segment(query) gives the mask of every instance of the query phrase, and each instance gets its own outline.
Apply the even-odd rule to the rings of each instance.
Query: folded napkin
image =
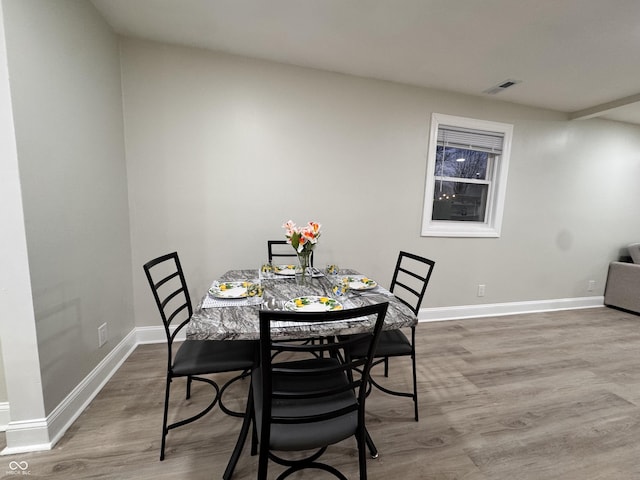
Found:
[[[221,299],[208,295],[203,299],[202,306],[203,309],[208,308],[226,307],[233,306],[237,307],[242,306],[246,306],[259,305],[262,301],[257,301],[256,298],[252,298],[250,303],[249,298],[229,299]]]

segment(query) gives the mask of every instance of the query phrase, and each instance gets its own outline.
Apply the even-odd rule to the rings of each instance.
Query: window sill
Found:
[[[483,224],[474,225],[467,222],[431,222],[424,226],[422,230],[421,236],[434,237],[459,237],[482,238],[496,238],[500,237],[500,231],[491,225]]]

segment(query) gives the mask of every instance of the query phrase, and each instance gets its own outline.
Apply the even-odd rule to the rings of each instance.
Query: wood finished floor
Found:
[[[411,401],[374,392],[368,402],[368,427],[381,453],[378,459],[367,461],[370,480],[394,479],[537,480],[617,480],[640,479],[640,316],[605,308],[590,309],[419,324],[417,337],[421,422],[413,422]],[[16,478],[8,468],[11,460],[28,462],[30,478],[65,479],[220,479],[242,420],[225,416],[217,409],[196,423],[169,433],[166,460],[158,461],[163,390],[164,345],[139,346],[52,451],[0,457],[0,478]],[[354,442],[348,441],[330,448],[324,457],[351,478],[357,478],[357,462]],[[208,394],[207,385],[195,386],[191,402],[184,400],[184,382],[174,382],[171,415],[199,406]],[[235,480],[255,478],[256,460],[246,447],[234,475]],[[409,385],[410,373],[406,359],[392,362],[394,385]],[[232,406],[241,407],[246,389],[246,381],[226,396]],[[330,478],[314,470],[291,478]],[[272,474],[281,471],[275,465]]]

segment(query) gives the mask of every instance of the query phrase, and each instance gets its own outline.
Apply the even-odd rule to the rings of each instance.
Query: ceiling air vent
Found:
[[[510,87],[521,82],[520,80],[508,79],[484,91],[483,92],[483,93],[492,95],[501,92]]]

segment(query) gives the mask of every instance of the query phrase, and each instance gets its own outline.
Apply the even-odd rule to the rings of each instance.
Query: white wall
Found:
[[[266,239],[283,238],[282,223],[290,218],[299,223],[311,220],[322,222],[324,233],[315,252],[320,263],[330,259],[358,269],[387,285],[400,248],[436,259],[436,269],[424,307],[434,307],[557,299],[603,295],[607,263],[618,256],[618,248],[640,238],[640,220],[635,206],[640,199],[640,127],[598,120],[568,122],[563,114],[500,102],[197,50],[125,38],[122,47],[123,83],[134,276],[134,294],[137,325],[157,325],[157,316],[142,273],[142,264],[155,256],[175,249],[181,254],[193,297],[199,298],[211,281],[228,269],[256,267],[266,254]],[[430,113],[434,112],[513,123],[514,133],[502,237],[498,239],[425,238],[420,236]],[[486,284],[486,297],[476,298],[476,286]],[[596,279],[596,291],[587,292],[587,283]]]
[[[6,41],[31,285],[46,415],[54,409],[133,327],[130,242],[118,40],[90,2],[70,0],[4,0]],[[97,328],[104,322],[108,324],[109,342],[99,349]]]
[[[21,443],[27,431],[38,430],[31,427],[44,419],[44,404],[33,307],[28,264],[26,238],[19,177],[19,170],[10,92],[4,29],[4,4],[0,4],[0,206],[0,223],[2,230],[0,237],[0,320],[0,332],[3,358],[2,381],[7,387],[1,400],[7,405],[9,399],[15,403],[3,412],[2,426],[9,424],[6,437],[7,444]],[[34,435],[26,434],[29,438],[23,443],[40,444],[50,441],[46,431],[40,431]]]

